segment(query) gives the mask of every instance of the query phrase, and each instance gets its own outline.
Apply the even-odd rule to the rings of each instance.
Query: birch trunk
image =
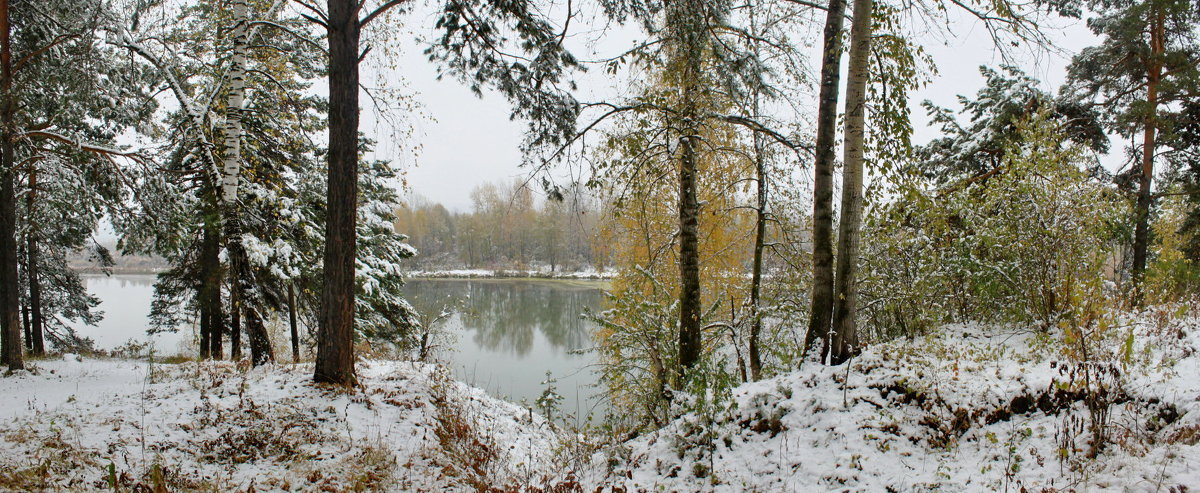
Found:
[[[847,86],[842,200],[837,257],[837,269],[833,335],[830,354],[830,364],[841,364],[859,351],[856,320],[857,300],[857,266],[860,244],[861,221],[863,204],[863,177],[864,159],[866,88],[869,76],[869,60],[872,31],[873,0],[854,0],[854,18],[852,23]]]
[[[232,0],[233,26],[231,31],[232,51],[229,73],[229,87],[227,97],[223,136],[224,153],[222,171],[222,200],[228,204],[237,203],[241,168],[241,144],[243,139],[242,116],[246,90],[246,62],[248,46],[248,35],[249,15],[248,0]]]

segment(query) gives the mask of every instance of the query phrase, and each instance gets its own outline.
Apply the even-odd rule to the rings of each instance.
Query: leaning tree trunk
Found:
[[[1134,304],[1139,305],[1143,302],[1144,290],[1143,282],[1147,264],[1149,241],[1149,218],[1153,200],[1152,187],[1156,142],[1158,95],[1163,69],[1161,58],[1165,50],[1164,37],[1164,19],[1161,10],[1157,10],[1151,20],[1150,33],[1150,41],[1151,55],[1147,65],[1147,107],[1149,111],[1144,125],[1142,155],[1136,205],[1136,219],[1133,252],[1132,277]]]
[[[249,303],[244,305],[243,309],[245,314],[247,335],[248,335],[252,364],[256,366],[275,361],[275,357],[268,333],[261,315],[254,305]]]
[[[10,37],[11,31],[9,5],[9,0],[0,0],[0,100],[0,179],[0,336],[0,363],[7,364],[11,371],[24,368],[19,309],[19,292],[16,229],[16,213],[14,145],[16,130],[14,114],[15,104],[12,92],[13,78]]]
[[[29,228],[26,235],[27,244],[26,249],[26,275],[29,288],[29,298],[28,302],[30,314],[28,329],[30,353],[34,355],[45,355],[44,332],[44,322],[39,269],[39,248],[37,240],[37,222],[33,220],[36,205],[37,183],[37,173],[36,168],[31,168],[29,172],[26,215],[29,219]]]
[[[314,378],[316,382],[347,386],[355,385],[354,365],[354,262],[356,254],[356,232],[355,228],[357,185],[358,141],[359,24],[356,17],[357,3],[353,0],[328,0],[329,88],[329,132],[327,212],[323,273],[324,281]]]
[[[823,52],[818,107],[818,115],[814,169],[813,200],[813,283],[811,293],[811,306],[810,321],[802,351],[807,352],[818,339],[822,340],[821,359],[825,359],[829,351],[829,336],[832,321],[834,272],[833,268],[833,209],[832,205],[834,157],[842,45],[841,41],[846,5],[845,0],[830,0],[824,29]]]
[[[863,202],[863,184],[866,90],[869,73],[869,60],[872,31],[873,0],[854,0],[854,17],[851,29],[846,104],[843,182],[837,256],[837,270],[833,332],[830,356],[830,364],[840,364],[856,354],[859,349],[856,320],[857,302],[857,267],[860,243]]]

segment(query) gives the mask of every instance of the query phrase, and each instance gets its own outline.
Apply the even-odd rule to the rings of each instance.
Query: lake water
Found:
[[[419,312],[436,312],[448,304],[456,305],[459,311],[446,321],[446,337],[437,356],[454,370],[457,378],[482,388],[496,396],[532,405],[545,389],[546,372],[550,371],[558,393],[563,396],[562,410],[576,416],[595,414],[594,389],[589,386],[597,380],[593,371],[594,355],[577,353],[592,344],[593,323],[581,317],[584,310],[600,310],[603,299],[601,282],[572,281],[485,279],[416,279],[407,281],[404,294]],[[130,340],[153,341],[159,354],[177,353],[196,337],[196,327],[184,327],[178,332],[148,336],[146,332],[155,275],[84,276],[89,291],[100,298],[105,317],[98,327],[77,327],[80,335],[93,338],[100,349],[112,349]],[[281,343],[281,354],[290,354]]]

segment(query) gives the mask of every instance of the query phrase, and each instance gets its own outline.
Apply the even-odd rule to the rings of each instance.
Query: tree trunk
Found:
[[[0,0],[0,88],[2,99],[0,110],[0,178],[0,336],[0,363],[7,364],[10,370],[24,369],[19,308],[19,288],[16,231],[16,213],[14,143],[16,131],[14,115],[15,103],[12,92],[13,80],[10,37],[11,31],[8,0]]]
[[[823,35],[823,49],[814,168],[813,203],[813,284],[811,294],[811,310],[809,327],[805,337],[803,351],[807,352],[818,339],[822,340],[821,359],[825,359],[829,351],[833,306],[833,284],[834,280],[832,235],[833,215],[832,205],[834,156],[840,76],[840,64],[842,48],[841,35],[844,21],[846,4],[845,0],[830,0]]]
[[[249,9],[247,0],[231,0],[233,23],[230,34],[232,56],[229,71],[229,87],[227,95],[223,130],[223,158],[221,183],[221,200],[225,217],[225,239],[229,265],[230,312],[232,320],[231,327],[231,358],[238,361],[241,357],[241,313],[253,311],[246,297],[247,285],[246,257],[242,242],[241,208],[238,199],[238,190],[242,160],[241,149],[243,134],[242,118],[245,93],[246,62],[249,22]],[[252,360],[256,355],[255,342],[251,336]]]
[[[755,132],[754,139],[755,162],[757,179],[756,202],[756,219],[750,297],[750,326],[748,346],[750,373],[752,379],[758,381],[761,377],[762,366],[760,352],[759,341],[762,325],[760,298],[764,244],[765,244],[768,190],[768,179],[766,169],[765,151],[761,135]],[[757,111],[758,104],[756,96],[755,106]]]
[[[1151,57],[1147,66],[1147,104],[1149,111],[1145,124],[1143,135],[1142,155],[1136,205],[1136,219],[1133,252],[1132,277],[1134,305],[1141,305],[1144,296],[1143,283],[1147,263],[1149,242],[1149,216],[1153,204],[1152,187],[1156,142],[1158,95],[1162,74],[1162,56],[1165,51],[1164,32],[1165,19],[1161,10],[1156,9],[1151,20],[1150,33]]]
[[[266,329],[261,315],[253,304],[246,304],[244,309],[246,321],[246,326],[249,342],[251,354],[251,361],[254,366],[258,366],[266,363],[275,361],[275,357],[268,333]]]
[[[680,82],[678,112],[668,120],[679,133],[679,187],[678,192],[680,301],[679,305],[678,374],[677,386],[684,385],[688,372],[700,359],[702,347],[701,316],[701,286],[699,274],[699,204],[697,196],[698,153],[701,74],[704,59],[703,55],[709,34],[707,27],[708,20],[703,6],[696,0],[666,3],[666,22],[669,35],[669,69],[678,72]]]
[[[28,328],[30,352],[34,355],[45,355],[44,332],[44,321],[38,263],[39,263],[39,249],[36,237],[37,231],[37,222],[33,220],[37,188],[37,175],[36,168],[31,168],[29,172],[29,190],[27,196],[27,215],[30,219],[27,235],[26,256],[27,263],[26,270],[26,275],[29,288],[29,298],[28,302],[30,315]]]
[[[30,317],[28,305],[27,303],[22,303],[21,306],[22,326],[24,327],[25,347],[27,351],[32,351],[32,335],[30,331]]]
[[[201,275],[200,298],[201,324],[201,359],[221,359],[223,355],[222,337],[224,330],[224,318],[221,301],[222,277],[219,254],[221,238],[215,212],[217,208],[213,201],[209,201],[203,233],[201,249],[200,268]]]
[[[323,274],[324,280],[314,381],[350,387],[356,383],[354,372],[354,264],[356,253],[356,218],[358,139],[359,27],[357,17],[357,6],[355,0],[328,0],[328,39],[330,56],[329,75],[329,131],[327,217]]]
[[[699,205],[697,200],[696,183],[697,167],[694,135],[687,135],[681,138],[680,180],[679,197],[680,250],[679,266],[680,272],[680,301],[679,360],[681,376],[700,360],[702,334],[700,326],[701,308],[699,271],[698,228]]]
[[[246,57],[248,41],[249,11],[247,0],[232,0],[233,26],[231,30],[232,52],[229,74],[229,86],[223,130],[224,151],[222,185],[222,199],[227,204],[237,203],[241,166],[241,144],[243,136],[242,116],[246,87]]]
[[[300,359],[298,335],[298,328],[296,312],[296,306],[294,286],[294,281],[288,281],[288,304],[289,326],[290,330],[292,354],[294,363],[298,363]]]
[[[863,184],[866,90],[869,74],[869,58],[871,46],[873,0],[854,0],[854,17],[851,30],[846,105],[843,180],[837,261],[837,273],[833,332],[830,356],[830,364],[840,364],[859,352],[856,321],[857,299],[857,265],[859,253],[863,199]]]
[[[236,260],[231,258],[230,267],[230,305],[229,303],[230,324],[231,361],[240,361],[242,356],[241,343],[242,325],[241,316],[243,304],[242,292],[239,286],[239,278],[241,274]]]

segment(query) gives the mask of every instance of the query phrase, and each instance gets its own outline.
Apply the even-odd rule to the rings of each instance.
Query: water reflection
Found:
[[[514,401],[532,403],[542,394],[547,370],[556,380],[557,391],[564,396],[562,411],[581,417],[597,412],[592,398],[596,393],[593,354],[574,354],[570,351],[590,347],[594,325],[580,316],[586,309],[599,310],[603,300],[601,283],[527,280],[444,280],[408,280],[404,289],[406,297],[419,311],[438,311],[450,299],[463,300],[463,310],[448,321],[447,328],[455,337],[451,350],[441,352],[440,357],[455,371],[457,378]],[[90,275],[85,277],[88,289],[100,298],[105,317],[98,327],[76,326],[81,335],[94,338],[101,349],[112,349],[132,339],[153,341],[161,353],[172,354],[180,350],[184,341],[195,339],[195,327],[183,327],[177,332],[147,336],[146,332],[155,275]]]
[[[581,420],[590,415],[603,416],[603,409],[598,407],[595,368],[596,356],[591,353],[578,354],[571,351],[589,347],[595,325],[580,316],[586,309],[599,310],[603,302],[602,283],[524,280],[406,280],[405,295],[411,304],[424,313],[436,313],[450,300],[463,300],[463,309],[448,321],[448,328],[458,339],[439,355],[456,373],[456,377],[486,390],[494,395],[530,405],[547,389],[543,382],[548,370],[554,379],[557,392],[564,397],[561,410]]]
[[[597,286],[548,281],[512,280],[409,280],[405,289],[406,297],[414,307],[423,312],[438,311],[448,298],[464,300],[464,306],[458,318],[461,329],[472,332],[472,342],[479,347],[495,352],[505,352],[522,357],[528,356],[534,348],[535,334],[541,334],[558,353],[563,354],[588,346],[593,325],[580,315],[586,310],[599,310],[603,298]]]
[[[96,327],[77,323],[72,325],[80,335],[94,339],[98,348],[111,350],[131,340],[152,342],[160,353],[173,354],[181,350],[182,343],[193,335],[190,327],[181,327],[178,332],[168,332],[150,336],[146,332],[156,276],[152,274],[120,274],[109,276],[98,274],[86,274],[82,276],[88,291],[96,295],[101,301],[99,308],[105,316]]]

